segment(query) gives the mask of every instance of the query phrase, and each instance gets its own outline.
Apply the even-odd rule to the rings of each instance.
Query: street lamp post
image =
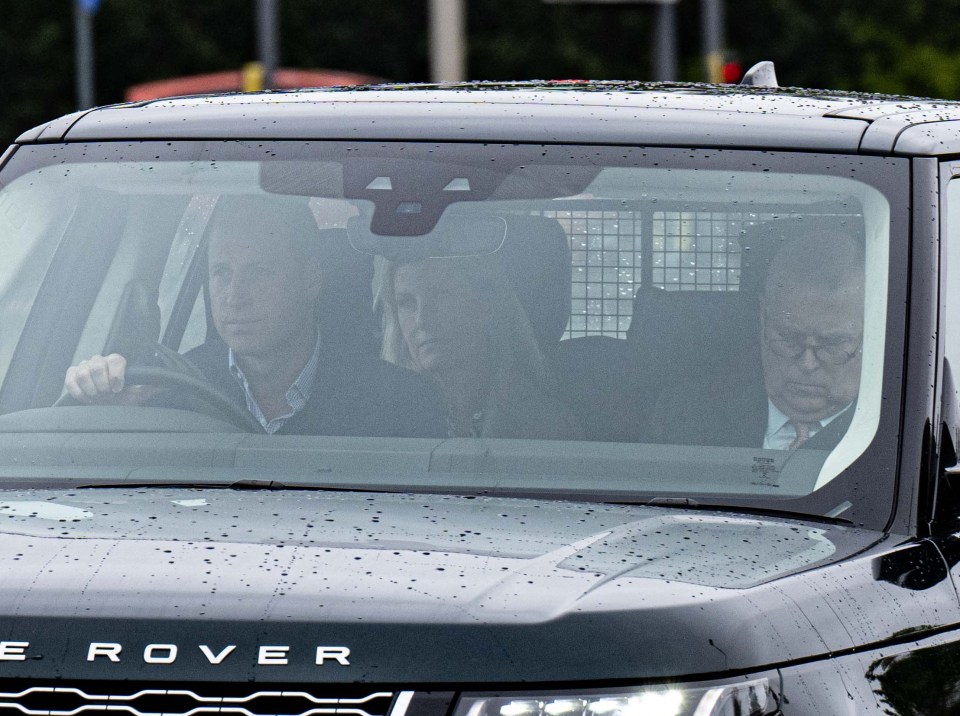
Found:
[[[723,72],[723,49],[725,44],[724,31],[724,0],[702,0],[701,5],[702,29],[702,41],[706,76],[708,82],[719,83],[724,81]]]
[[[278,15],[278,0],[257,0],[257,33],[259,61],[262,67],[262,88],[271,89],[274,85],[275,74],[278,68],[279,62]]]
[[[454,82],[466,80],[465,38],[466,26],[465,0],[429,0],[431,81],[436,82]]]
[[[86,109],[95,106],[94,67],[93,17],[99,6],[99,0],[75,0],[74,5],[75,51],[75,72],[77,103],[78,109]]]
[[[657,8],[657,17],[655,34],[653,46],[653,65],[655,69],[655,80],[660,81],[666,81],[671,82],[677,80],[677,46],[676,37],[677,33],[676,12],[676,7],[674,3],[660,3]]]

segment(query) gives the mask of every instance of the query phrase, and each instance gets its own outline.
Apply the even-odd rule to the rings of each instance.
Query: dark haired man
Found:
[[[209,221],[207,253],[210,309],[217,336],[185,355],[217,389],[243,403],[267,433],[397,436],[444,436],[445,429],[440,402],[429,383],[415,374],[375,358],[363,356],[324,339],[319,327],[318,306],[323,269],[317,226],[306,203],[270,197],[222,197]],[[143,403],[154,391],[125,386],[126,359],[117,353],[106,356],[95,356],[68,369],[64,388],[79,402]]]

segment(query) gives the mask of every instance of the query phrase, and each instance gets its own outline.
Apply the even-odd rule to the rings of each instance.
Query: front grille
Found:
[[[128,714],[135,716],[199,716],[205,714],[234,714],[238,716],[402,716],[412,694],[408,692],[376,692],[363,695],[333,696],[322,687],[304,687],[300,685],[283,689],[262,684],[226,685],[218,684],[189,686],[173,689],[157,688],[157,684],[133,686],[129,682],[117,683],[98,682],[95,686],[34,685],[12,690],[9,683],[0,687],[0,716],[15,714],[26,716],[65,716],[111,714]]]

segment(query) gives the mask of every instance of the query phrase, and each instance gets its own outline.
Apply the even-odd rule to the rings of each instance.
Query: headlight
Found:
[[[551,693],[504,695],[463,695],[453,716],[765,716],[778,714],[780,702],[776,677],[764,677],[730,683],[661,685],[606,692]]]

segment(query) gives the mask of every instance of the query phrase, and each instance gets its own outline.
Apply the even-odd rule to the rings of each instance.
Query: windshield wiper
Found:
[[[327,483],[286,483],[274,480],[242,479],[231,482],[142,481],[138,482],[100,482],[77,485],[74,489],[109,489],[126,488],[130,489],[153,488],[221,489],[238,490],[254,490],[277,491],[291,490],[376,493],[395,493],[403,491],[374,487],[358,487],[354,485],[339,485]]]
[[[694,499],[685,497],[656,497],[640,502],[611,501],[607,504],[623,504],[678,508],[703,511],[734,512],[807,521],[814,521],[846,526],[855,526],[854,522],[846,518],[839,517],[839,514],[849,508],[850,503],[843,503],[826,514],[813,514],[767,507],[746,505],[734,505],[707,503],[702,503]]]

